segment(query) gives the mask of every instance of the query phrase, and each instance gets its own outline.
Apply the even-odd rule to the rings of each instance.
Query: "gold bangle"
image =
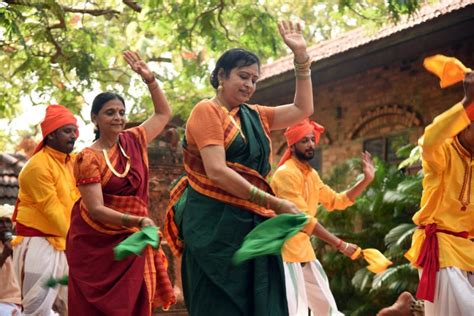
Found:
[[[297,63],[294,59],[294,65],[295,69],[304,69],[309,68],[312,62],[310,57],[308,54],[308,58],[305,62],[301,63]]]
[[[144,78],[142,78],[142,80],[145,84],[149,85],[153,83],[154,82],[156,82],[156,79],[154,75],[153,78],[149,80],[147,80]]]
[[[145,217],[141,217],[138,221],[138,227],[140,227],[141,229],[142,225],[142,224],[145,219]]]
[[[257,188],[253,185],[251,185],[250,192],[249,201],[256,203],[256,198]]]
[[[264,191],[259,189],[257,189],[258,191],[257,190],[258,196],[258,203],[256,203],[260,206],[263,206],[265,197],[264,195]]]
[[[296,73],[295,75],[296,79],[305,80],[309,79],[311,77],[311,73],[303,74]]]
[[[124,214],[123,214],[121,219],[122,221],[122,225],[126,227],[128,227],[128,226],[130,222],[130,215],[126,213]]]

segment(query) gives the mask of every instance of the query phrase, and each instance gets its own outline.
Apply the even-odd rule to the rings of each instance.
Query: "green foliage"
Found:
[[[145,0],[134,6],[130,1],[111,0],[98,2],[66,0],[57,1],[51,0],[4,0],[0,5],[0,74],[3,83],[0,89],[0,117],[14,117],[20,109],[21,98],[27,96],[32,104],[43,104],[54,101],[62,103],[77,112],[84,104],[83,93],[94,89],[113,90],[123,94],[134,106],[131,119],[143,119],[151,110],[151,103],[147,99],[147,91],[139,81],[125,65],[120,55],[125,49],[138,50],[146,60],[151,61],[176,113],[186,118],[195,102],[202,98],[211,96],[213,92],[207,82],[210,70],[217,57],[226,49],[238,46],[254,51],[265,61],[288,53],[279,37],[276,26],[276,20],[301,18],[306,25],[305,33],[309,45],[368,22],[380,24],[387,21],[386,16],[395,21],[402,14],[411,14],[417,9],[419,1],[396,1],[366,0],[362,1],[316,0],[295,2],[290,0],[252,1],[193,0],[189,1]]]
[[[386,164],[376,158],[375,163],[377,169],[375,179],[369,187],[357,200],[355,204],[343,212],[336,211],[329,213],[321,207],[318,213],[318,220],[331,231],[345,240],[356,244],[363,248],[376,248],[383,252],[394,264],[382,273],[375,275],[365,268],[366,263],[361,260],[352,261],[326,245],[323,241],[316,240],[315,244],[317,253],[328,275],[333,293],[341,310],[350,315],[375,315],[380,309],[393,303],[401,292],[406,290],[414,292],[418,281],[417,273],[408,263],[403,254],[408,250],[415,226],[410,219],[418,209],[422,190],[421,182],[422,174],[408,175],[399,170],[396,166]],[[335,168],[337,176],[332,175],[324,182],[333,187],[337,187],[339,179],[347,179],[353,167],[357,165],[354,160],[350,160]],[[345,177],[341,170],[347,171]]]

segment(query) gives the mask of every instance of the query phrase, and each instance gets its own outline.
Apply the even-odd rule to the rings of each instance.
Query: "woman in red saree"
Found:
[[[78,187],[82,197],[75,205],[72,211],[71,226],[68,234],[66,253],[69,265],[68,306],[70,315],[151,315],[153,307],[160,306],[167,308],[176,301],[169,278],[166,272],[166,261],[162,251],[153,249],[148,245],[143,256],[130,256],[121,261],[114,261],[113,248],[142,227],[156,224],[148,216],[148,171],[147,144],[161,132],[171,116],[171,109],[153,74],[137,53],[125,51],[124,58],[134,71],[139,74],[148,86],[154,106],[155,114],[139,126],[125,131],[125,106],[123,98],[116,94],[108,92],[99,94],[94,100],[91,112],[91,118],[97,129],[96,141],[78,155],[74,171]]]

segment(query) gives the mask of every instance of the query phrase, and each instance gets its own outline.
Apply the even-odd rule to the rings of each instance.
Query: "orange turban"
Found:
[[[440,80],[440,87],[443,88],[447,87],[463,80],[466,73],[472,71],[471,69],[466,67],[457,59],[453,57],[449,57],[442,55],[433,55],[435,56],[425,57],[423,64],[426,69],[436,75]]]
[[[314,133],[316,145],[319,142],[320,136],[324,131],[324,127],[320,125],[315,122],[308,119],[306,119],[288,128],[284,134],[285,138],[287,139],[287,143],[288,147],[284,153],[278,164],[280,167],[287,160],[291,157],[290,145],[291,146],[299,141],[304,137],[312,132]]]
[[[76,136],[79,136],[77,121],[72,112],[62,105],[53,104],[47,107],[45,117],[41,124],[42,135],[43,139],[36,147],[34,153],[35,154],[44,147],[44,141],[45,137],[59,128],[66,125],[72,125],[76,126],[77,131]]]

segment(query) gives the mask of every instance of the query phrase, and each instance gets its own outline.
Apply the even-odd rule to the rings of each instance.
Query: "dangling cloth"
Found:
[[[373,248],[361,249],[359,246],[350,258],[354,260],[358,259],[361,254],[362,254],[363,259],[370,265],[366,268],[373,273],[380,273],[386,270],[389,266],[393,264],[390,260],[385,257],[379,250]]]
[[[133,254],[137,255],[141,255],[144,248],[148,245],[155,249],[157,249],[159,242],[159,237],[158,228],[153,226],[143,227],[140,231],[134,233],[127,238],[116,246],[113,250],[114,251],[115,259],[119,261]]]
[[[325,130],[323,126],[315,122],[308,119],[304,119],[304,120],[297,124],[290,127],[285,131],[284,135],[287,141],[287,145],[288,147],[281,158],[278,164],[278,167],[282,165],[287,160],[291,157],[290,145],[291,146],[299,141],[305,136],[312,132],[314,133],[316,145],[319,142],[320,136]]]
[[[245,238],[240,248],[235,253],[233,257],[233,264],[239,264],[245,261],[259,256],[268,255],[280,255],[284,242],[299,232],[308,223],[308,217],[304,214],[281,214],[265,221],[254,228]]]
[[[433,55],[435,56],[425,57],[423,64],[426,69],[436,75],[440,80],[440,87],[445,88],[464,80],[465,74],[473,70],[464,66],[459,60],[455,58],[442,55]]]

